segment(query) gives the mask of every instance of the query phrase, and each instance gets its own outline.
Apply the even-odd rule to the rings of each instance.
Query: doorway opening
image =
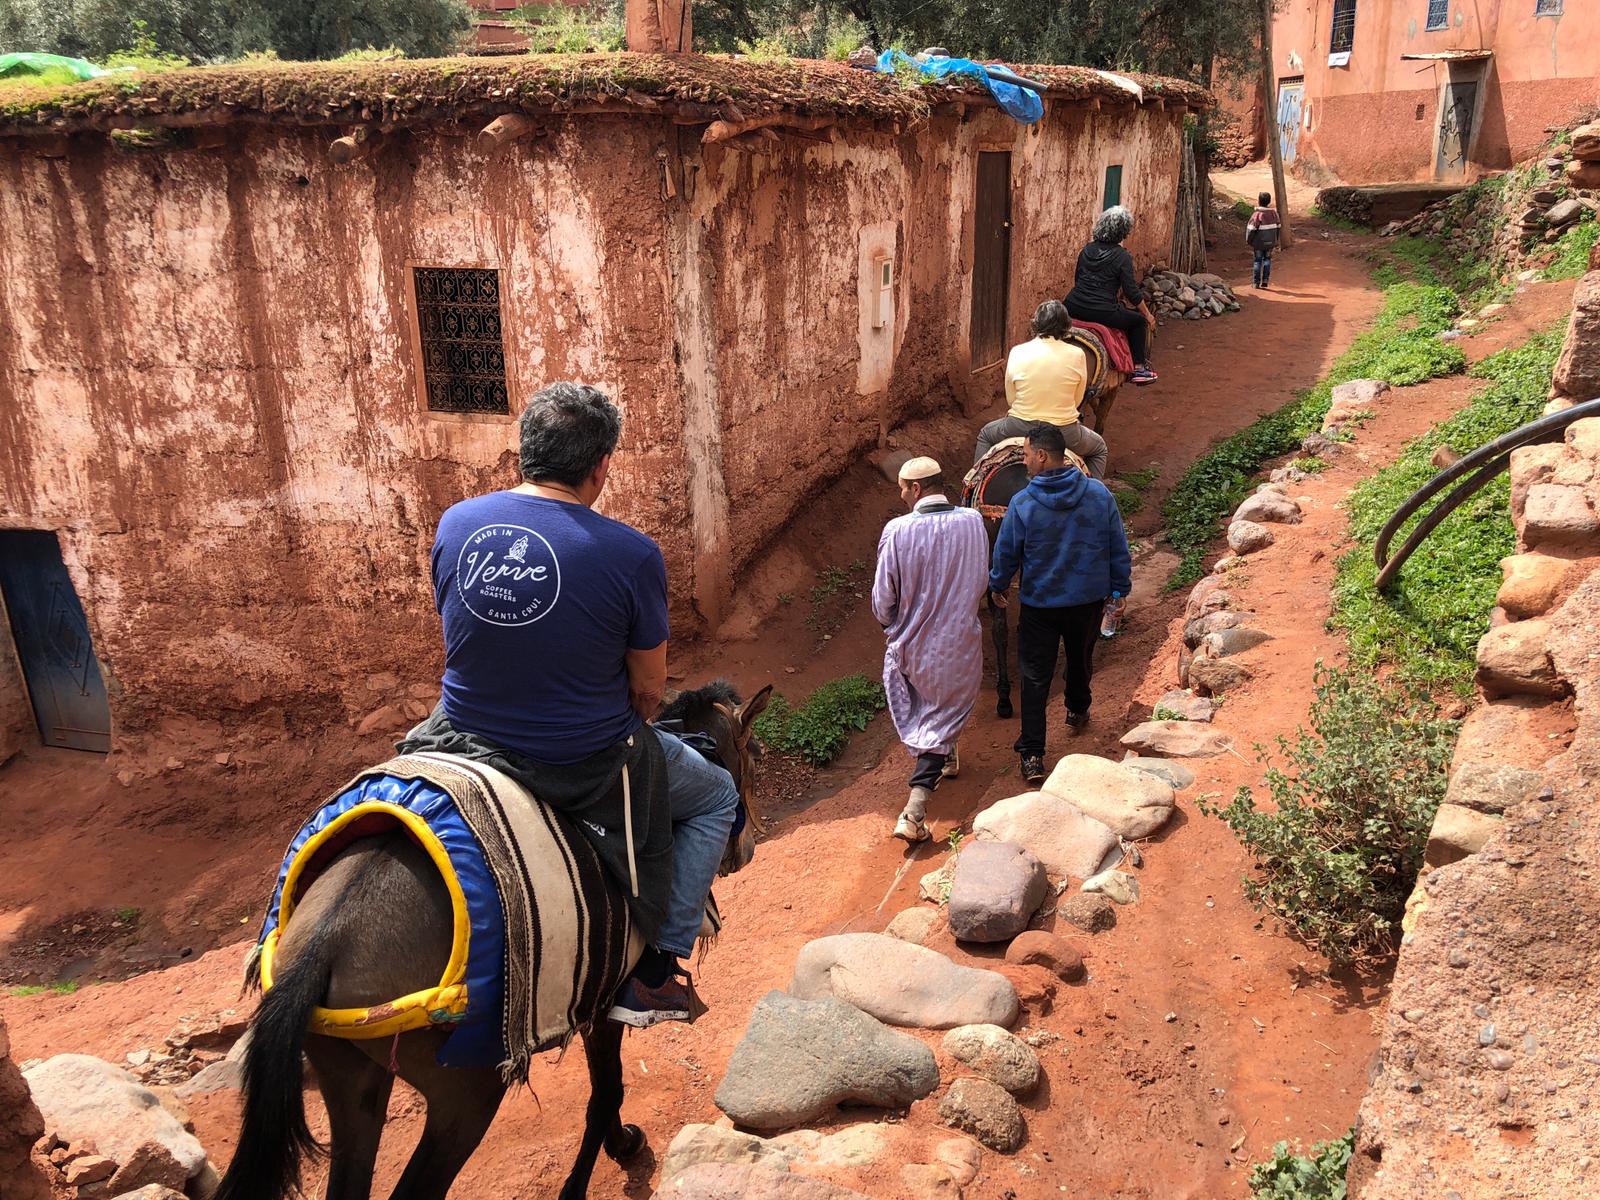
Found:
[[[104,753],[110,751],[110,714],[106,690],[83,608],[66,569],[56,535],[44,530],[0,530],[0,588],[20,666],[43,745]]]

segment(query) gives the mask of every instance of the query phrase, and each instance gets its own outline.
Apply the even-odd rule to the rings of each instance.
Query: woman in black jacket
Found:
[[[1155,382],[1157,375],[1148,365],[1148,333],[1157,323],[1139,288],[1132,256],[1121,244],[1133,228],[1134,218],[1128,209],[1119,205],[1105,210],[1094,222],[1091,241],[1079,255],[1075,270],[1074,287],[1063,300],[1071,316],[1077,320],[1096,323],[1125,332],[1135,367],[1130,379],[1135,385]],[[1128,303],[1120,303],[1119,295]]]

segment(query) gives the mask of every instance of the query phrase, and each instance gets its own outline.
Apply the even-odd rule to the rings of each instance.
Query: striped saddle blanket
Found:
[[[1027,483],[1023,459],[1026,437],[1013,437],[995,444],[987,455],[970,469],[964,478],[960,506],[975,509],[988,520],[1003,520],[1011,497]],[[1004,492],[1008,502],[1001,503],[989,494],[989,486],[1002,471],[1012,471],[1009,491]],[[1062,452],[1066,464],[1088,475],[1088,467],[1077,454],[1069,449]]]
[[[366,1009],[316,1009],[310,1026],[314,1032],[344,1038],[379,1038],[430,1026],[452,1029],[438,1060],[449,1066],[497,1065],[509,1081],[526,1081],[532,1055],[565,1044],[605,1016],[615,992],[644,946],[625,900],[585,837],[571,823],[495,768],[453,755],[421,753],[394,758],[358,775],[303,826],[285,854],[259,942],[262,988],[271,988],[273,952],[300,896],[332,856],[359,838],[401,827],[429,854],[448,890],[455,922],[450,960],[437,986]]]

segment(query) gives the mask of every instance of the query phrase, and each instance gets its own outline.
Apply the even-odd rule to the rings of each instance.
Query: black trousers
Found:
[[[1136,365],[1148,365],[1147,337],[1148,327],[1144,316],[1139,310],[1118,305],[1104,308],[1069,304],[1069,315],[1075,319],[1100,324],[1123,331],[1127,337],[1130,353]]]
[[[918,755],[913,773],[910,779],[910,787],[923,787],[934,791],[941,781],[943,769],[947,761],[947,755],[932,752],[923,752]]]
[[[1021,731],[1014,747],[1019,754],[1043,756],[1046,746],[1046,707],[1060,647],[1065,644],[1064,696],[1067,712],[1088,713],[1091,703],[1092,658],[1099,636],[1105,600],[1098,601],[1063,608],[1044,608],[1021,605],[1018,634],[1018,654],[1021,679]]]

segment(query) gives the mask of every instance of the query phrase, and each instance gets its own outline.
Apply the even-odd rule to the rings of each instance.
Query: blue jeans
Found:
[[[657,729],[657,736],[666,760],[673,833],[673,850],[670,891],[666,912],[656,940],[657,947],[680,957],[689,957],[701,929],[706,898],[715,879],[736,817],[739,793],[728,771],[709,762],[675,735]]]
[[[1272,258],[1272,250],[1256,249],[1254,253],[1253,272],[1253,282],[1258,286],[1263,286],[1268,284],[1270,277]]]

